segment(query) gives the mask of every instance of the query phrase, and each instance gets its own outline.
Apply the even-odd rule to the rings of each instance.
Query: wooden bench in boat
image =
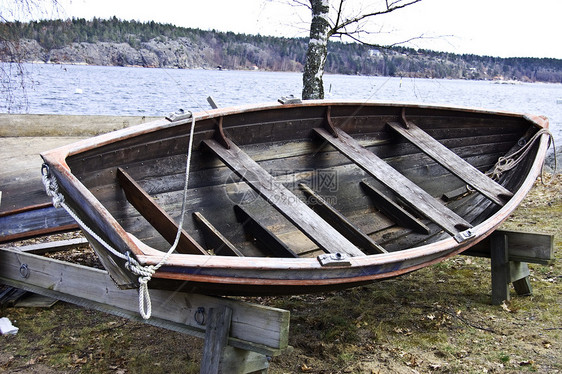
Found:
[[[282,184],[277,182],[273,177],[229,139],[225,139],[228,143],[229,149],[213,139],[202,141],[206,146],[220,158],[222,162],[238,175],[251,187],[323,250],[330,253],[343,253],[350,256],[364,256],[365,254],[346,238],[317,214]]]
[[[148,222],[171,244],[173,244],[178,230],[178,226],[170,216],[154,201],[150,195],[143,190],[141,186],[122,169],[118,168],[117,176],[121,186],[125,193],[127,199]],[[195,254],[208,255],[207,251],[203,248],[186,232],[182,229],[179,243],[176,250],[180,253],[190,253]]]
[[[453,236],[459,241],[463,240],[462,232],[472,227],[472,225],[442,204],[424,190],[418,186],[373,153],[363,147],[353,138],[342,130],[337,128],[333,128],[336,134],[332,134],[323,128],[316,128],[314,131],[323,139],[347,157],[366,172],[392,190],[398,196],[419,213],[431,220]]]
[[[475,189],[500,206],[504,206],[505,200],[513,195],[511,192],[488,177],[428,134],[409,120],[406,125],[396,122],[389,122],[388,125],[395,131],[404,137],[437,162]]]

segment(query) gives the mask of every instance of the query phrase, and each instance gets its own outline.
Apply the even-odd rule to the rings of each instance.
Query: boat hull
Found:
[[[121,254],[127,253],[142,265],[158,265],[173,240],[180,215],[186,216],[179,247],[153,275],[150,287],[223,295],[263,295],[319,292],[350,287],[404,274],[441,261],[462,252],[487,237],[509,216],[532,186],[541,168],[548,146],[548,136],[540,132],[549,126],[546,119],[524,115],[458,108],[397,104],[314,101],[287,105],[273,104],[212,110],[174,121],[162,120],[90,139],[42,154],[67,203],[81,221],[80,225],[95,233],[86,235],[119,287],[137,287],[137,277],[127,270],[125,259],[106,250],[108,245]],[[484,173],[497,170],[498,158],[529,148],[513,169],[491,178]],[[188,189],[184,189],[186,153],[191,123],[195,123]],[[188,207],[183,212],[181,203],[184,192]]]

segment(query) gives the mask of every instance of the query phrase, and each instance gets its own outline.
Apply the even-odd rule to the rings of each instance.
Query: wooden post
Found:
[[[554,236],[549,234],[503,230],[496,230],[493,234],[463,253],[465,255],[491,258],[492,294],[492,303],[497,306],[505,300],[509,300],[509,289],[508,284],[512,283],[517,294],[521,296],[533,294],[529,278],[530,273],[527,263],[533,263],[545,265],[550,265],[554,260]]]
[[[528,266],[526,262],[510,261],[510,281],[513,285],[517,295],[524,296],[532,294],[532,290],[529,278],[530,276],[530,272]]]
[[[219,306],[214,308],[210,308],[206,329],[202,360],[200,370],[201,374],[229,373],[228,374],[266,373],[269,366],[269,361],[266,355],[226,345],[230,331],[230,327],[232,316],[232,310],[225,306]]]
[[[210,309],[205,336],[205,342],[200,370],[200,374],[210,374],[219,373],[219,370],[223,356],[224,349],[227,344],[230,328],[232,310],[225,306],[218,306],[220,307]]]
[[[492,234],[490,242],[491,248],[491,270],[492,292],[492,305],[500,305],[505,300],[509,300],[509,286],[508,288],[509,279],[508,241],[506,234],[496,232]]]

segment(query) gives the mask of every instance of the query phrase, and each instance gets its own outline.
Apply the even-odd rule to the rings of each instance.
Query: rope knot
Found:
[[[58,183],[56,179],[50,172],[48,165],[43,164],[42,171],[42,179],[47,195],[52,198],[52,203],[55,208],[60,208],[65,201],[64,196],[59,192],[59,188]]]

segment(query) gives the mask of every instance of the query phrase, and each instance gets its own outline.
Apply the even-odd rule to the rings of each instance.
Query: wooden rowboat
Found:
[[[58,181],[56,188],[79,220],[106,269],[120,287],[138,287],[138,280],[127,264],[134,259],[142,266],[158,265],[174,240],[182,211],[182,196],[186,193],[186,213],[178,246],[153,275],[149,287],[211,294],[244,295],[295,294],[346,288],[402,274],[433,264],[468,249],[493,232],[521,202],[541,170],[549,142],[547,119],[526,115],[424,105],[311,101],[286,104],[277,103],[213,110],[161,120],[92,138],[42,154],[49,179]],[[188,140],[193,139],[188,188],[184,188]]]

